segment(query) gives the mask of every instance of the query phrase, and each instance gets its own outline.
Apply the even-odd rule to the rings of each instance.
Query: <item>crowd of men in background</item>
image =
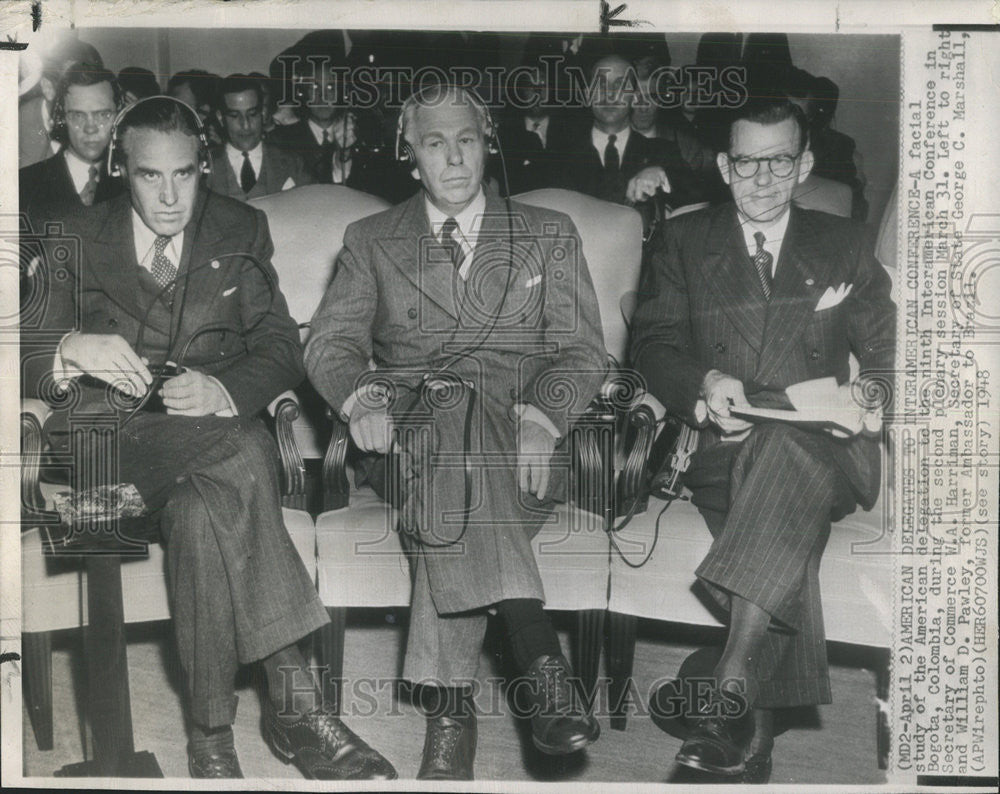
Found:
[[[20,113],[21,208],[35,222],[59,217],[67,202],[89,204],[114,196],[120,189],[103,164],[115,114],[126,105],[163,92],[184,101],[197,111],[213,153],[209,189],[245,200],[307,183],[343,184],[396,203],[416,193],[419,183],[394,161],[398,110],[384,100],[395,92],[380,90],[376,106],[354,107],[329,97],[343,97],[346,91],[327,91],[355,67],[398,68],[470,66],[483,72],[500,62],[502,40],[494,33],[425,32],[337,31],[312,32],[270,61],[269,74],[251,70],[224,78],[196,67],[176,73],[164,84],[148,69],[128,66],[113,74],[93,46],[74,38],[50,52],[34,85],[23,86]],[[502,195],[551,187],[568,188],[617,203],[635,204],[660,190],[669,208],[729,199],[714,159],[725,148],[726,108],[698,107],[686,97],[668,109],[651,97],[656,70],[673,64],[664,36],[571,36],[564,34],[532,34],[525,43],[519,64],[540,69],[520,97],[538,101],[493,108],[503,158],[492,158],[487,176]],[[793,65],[785,36],[705,34],[699,45],[696,66],[747,66],[751,94],[787,94],[806,111],[815,161],[813,175],[850,188],[852,217],[864,221],[867,213],[860,159],[852,138],[831,128],[839,92],[832,80],[813,76]],[[552,100],[568,87],[546,80],[545,58],[553,56],[602,80],[588,102],[560,104]],[[638,92],[619,92],[627,72],[637,79]]]

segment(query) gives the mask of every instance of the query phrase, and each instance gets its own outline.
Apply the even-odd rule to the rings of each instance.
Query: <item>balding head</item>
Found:
[[[634,73],[628,61],[618,55],[610,55],[596,61],[591,71],[592,89],[591,108],[595,126],[607,133],[618,133],[628,126],[635,82]]]

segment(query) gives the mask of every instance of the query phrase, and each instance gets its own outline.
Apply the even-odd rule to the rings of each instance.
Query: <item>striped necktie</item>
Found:
[[[454,267],[459,271],[465,257],[465,253],[460,242],[456,239],[454,235],[458,228],[457,222],[453,217],[449,217],[445,222],[442,228],[441,237],[441,242],[443,246],[449,250]]]
[[[764,248],[765,236],[762,232],[757,231],[753,234],[757,247],[752,259],[758,274],[763,292],[766,299],[770,300],[772,288],[772,272],[773,256]]]

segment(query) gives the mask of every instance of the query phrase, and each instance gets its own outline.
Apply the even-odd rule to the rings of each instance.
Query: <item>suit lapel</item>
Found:
[[[105,219],[104,223],[94,240],[95,246],[89,258],[94,264],[91,275],[99,284],[102,291],[115,303],[141,321],[147,316],[152,302],[150,296],[140,286],[135,243],[132,225],[131,206],[128,195],[124,195],[112,200],[113,204]]]
[[[534,252],[525,252],[521,255],[514,255],[511,249],[512,240],[531,240],[523,217],[516,213],[509,215],[505,201],[487,189],[484,216],[481,224],[472,261],[465,280],[466,287],[472,291],[466,296],[477,307],[471,317],[492,317],[503,310],[500,302],[509,299],[515,288],[516,273],[524,262],[538,259]],[[509,273],[509,266],[513,266],[515,273]],[[497,267],[498,263],[508,265],[507,267]],[[468,313],[465,320],[470,320]]]
[[[704,263],[706,278],[711,286],[720,296],[720,303],[730,320],[751,347],[759,353],[762,348],[768,305],[764,297],[758,277],[749,256],[734,204],[729,204],[714,215],[708,235]]]
[[[420,191],[407,201],[393,233],[388,237],[374,242],[393,266],[422,293],[453,318],[458,319],[453,286],[454,267],[445,248],[432,236],[424,204],[424,193]]]
[[[820,296],[830,281],[830,272],[834,260],[829,251],[824,251],[817,243],[816,230],[812,229],[809,217],[793,206],[777,266],[757,377],[759,382],[765,383],[774,375],[795,346],[792,342],[802,333],[803,328],[811,319]]]

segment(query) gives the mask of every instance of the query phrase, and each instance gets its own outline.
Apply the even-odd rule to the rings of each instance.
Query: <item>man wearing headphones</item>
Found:
[[[44,428],[52,444],[60,441],[59,425],[96,413],[115,421],[119,478],[149,514],[157,517],[166,552],[172,617],[186,680],[190,721],[188,759],[192,777],[241,778],[231,727],[236,715],[234,678],[238,665],[261,661],[270,693],[264,709],[265,732],[272,748],[285,762],[294,760],[307,776],[323,779],[388,779],[396,776],[390,764],[326,710],[296,642],[327,622],[327,615],[285,528],[280,507],[275,445],[257,415],[280,393],[297,385],[303,376],[298,328],[289,315],[270,262],[272,245],[264,214],[240,202],[202,189],[199,178],[207,163],[207,142],[194,111],[179,100],[160,96],[141,100],[122,113],[113,130],[111,156],[128,187],[127,194],[67,217],[64,234],[79,241],[80,262],[70,261],[51,275],[43,329],[55,333],[35,336],[23,359],[24,384],[58,408]],[[179,373],[165,380],[153,375],[172,363]],[[156,397],[165,408],[146,411]]]
[[[348,227],[333,279],[313,319],[306,354],[307,373],[319,392],[349,422],[351,436],[360,449],[388,452],[393,428],[401,430],[393,447],[402,482],[400,531],[415,555],[414,587],[404,677],[418,685],[428,727],[418,779],[472,779],[477,727],[472,697],[489,609],[495,610],[503,621],[531,710],[533,742],[543,753],[560,754],[576,751],[598,739],[599,725],[573,695],[570,668],[543,607],[544,596],[531,541],[565,487],[565,466],[549,466],[554,451],[562,451],[571,418],[583,412],[602,383],[607,365],[597,302],[573,221],[559,213],[504,201],[482,184],[488,148],[497,142],[487,107],[466,90],[434,84],[404,103],[397,136],[397,156],[422,184],[421,194]]]
[[[34,227],[40,231],[45,220],[61,220],[62,215],[80,206],[87,206],[110,198],[121,192],[121,183],[116,179],[110,178],[103,162],[110,138],[111,126],[121,102],[119,86],[113,74],[99,65],[78,62],[68,68],[57,85],[53,106],[52,139],[64,144],[63,149],[50,157],[21,169],[19,173],[19,211],[27,214]]]

